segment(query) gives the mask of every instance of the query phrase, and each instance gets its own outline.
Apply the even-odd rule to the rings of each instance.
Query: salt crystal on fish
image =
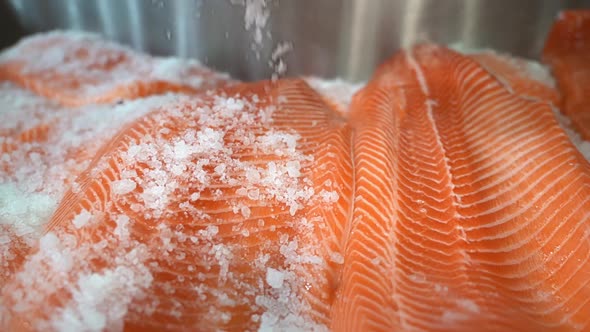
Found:
[[[136,182],[130,179],[121,179],[123,180],[114,181],[111,183],[111,187],[113,191],[114,194],[120,195],[124,195],[129,193],[136,189],[137,185]]]
[[[92,216],[87,210],[83,210],[78,214],[76,215],[72,221],[73,224],[75,228],[79,229],[85,226],[91,220]]]

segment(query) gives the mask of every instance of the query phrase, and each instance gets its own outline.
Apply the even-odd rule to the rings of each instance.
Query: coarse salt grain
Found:
[[[137,184],[136,183],[136,182],[130,179],[121,179],[123,180],[114,181],[111,183],[111,187],[113,191],[114,194],[120,195],[124,195],[129,193],[136,189]]]
[[[278,270],[271,268],[267,268],[266,275],[266,282],[273,288],[281,288],[283,284],[285,277],[284,273]]]
[[[82,210],[79,214],[76,215],[72,221],[73,224],[75,228],[79,229],[85,226],[91,220],[92,216],[93,215],[86,210]]]

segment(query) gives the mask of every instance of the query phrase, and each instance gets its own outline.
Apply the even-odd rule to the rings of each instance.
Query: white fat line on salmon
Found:
[[[451,191],[451,195],[454,201],[455,207],[459,200],[459,199],[455,192],[455,189],[453,181],[453,176],[450,169],[449,160],[448,156],[443,143],[442,143],[440,134],[433,116],[433,106],[437,106],[437,102],[435,100],[429,99],[430,93],[423,70],[422,70],[412,54],[413,50],[409,50],[404,53],[408,63],[415,73],[422,91],[426,97],[425,106],[428,119],[435,135],[436,141],[442,152],[444,157],[444,165],[446,174],[449,179],[449,186]],[[464,231],[460,230],[461,226],[457,224],[459,234],[464,234]],[[459,218],[461,217],[455,208],[455,217]],[[468,241],[464,237],[463,240]]]
[[[514,204],[519,204],[519,209],[506,216],[499,220],[486,224],[480,224],[477,226],[468,227],[468,230],[472,230],[497,226],[509,221],[516,217],[531,207],[537,200],[562,181],[566,181],[569,174],[575,171],[575,168],[571,168],[565,172],[561,173],[555,180],[545,186],[543,190],[535,195],[533,200],[524,205],[521,200],[534,189],[538,189],[545,179],[558,170],[563,168],[567,163],[576,159],[572,158],[563,161],[538,178],[533,182],[528,182],[526,177],[512,184],[501,193],[494,194],[493,196],[472,204],[466,204],[462,207],[470,207],[479,204],[492,201],[503,193],[507,193],[512,190],[520,188],[522,192],[512,197],[512,200],[494,206],[484,211],[479,212],[469,216],[471,218],[481,217],[500,211]],[[528,174],[533,174],[542,170],[543,164],[539,164]],[[518,186],[522,184],[528,184],[524,190]],[[546,164],[551,163],[548,160]]]
[[[350,205],[348,213],[347,222],[344,229],[343,235],[343,239],[341,241],[341,246],[344,253],[345,244],[349,242],[349,239],[352,232],[354,220],[354,214],[356,202],[355,198],[357,187],[357,178],[356,174],[357,168],[355,158],[355,142],[357,138],[357,133],[353,131],[350,136],[350,156],[351,160],[352,184],[350,201]]]
[[[438,105],[435,100],[430,99],[430,94],[424,73],[422,69],[412,54],[413,50],[410,50],[404,53],[406,60],[415,73],[417,79],[422,91],[425,96],[425,100],[426,114],[432,128],[437,143],[443,155],[445,171],[448,179],[448,185],[450,190],[450,194],[453,201],[455,229],[457,238],[461,240],[465,243],[469,243],[465,228],[458,222],[464,218],[460,214],[457,208],[460,204],[460,198],[456,193],[453,181],[454,179],[450,167],[450,160],[444,146],[433,115],[433,107]],[[464,263],[462,266],[463,272],[468,284],[472,282],[471,277],[466,273],[472,259],[471,254],[459,245],[457,252],[464,257]],[[476,294],[481,292],[475,291]]]
[[[489,151],[490,155],[502,155],[497,159],[504,162],[499,166],[482,158],[476,161],[481,163],[482,167],[473,168],[471,172],[464,174],[456,178],[471,178],[473,182],[479,182],[494,177],[498,177],[493,181],[483,186],[480,191],[491,188],[509,179],[526,167],[531,165],[535,162],[540,162],[536,160],[543,156],[543,152],[538,150],[544,147],[553,145],[548,152],[555,152],[563,154],[569,153],[563,150],[563,146],[558,144],[553,144],[560,138],[546,138],[548,135],[539,134],[526,141],[522,144],[514,144],[517,148],[506,148],[502,150],[495,150]],[[481,173],[487,168],[497,167],[489,174],[480,175],[474,178],[474,174]],[[516,168],[512,168],[512,163],[525,158],[526,162]],[[466,188],[470,185],[467,183],[456,186],[459,188]],[[482,155],[486,151],[478,151]]]

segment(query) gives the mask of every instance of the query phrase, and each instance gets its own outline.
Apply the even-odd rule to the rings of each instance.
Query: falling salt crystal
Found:
[[[292,43],[286,42],[280,42],[275,48],[271,55],[271,59],[273,60],[277,60],[281,57],[285,55],[285,54],[293,49],[293,47]]]
[[[136,184],[137,183],[132,180],[128,179],[121,179],[123,180],[113,181],[111,185],[112,187],[113,193],[117,195],[124,195],[129,193],[136,189]]]
[[[254,25],[254,40],[256,44],[260,46],[262,43],[262,29],[266,26],[269,16],[269,11],[266,7],[266,0],[246,0],[246,8],[244,17],[245,23],[245,27],[248,31]]]
[[[277,289],[282,287],[285,278],[285,274],[282,272],[278,270],[271,268],[267,268],[266,278],[266,282],[273,288]]]
[[[287,66],[284,61],[283,59],[280,59],[275,67],[275,77],[281,75],[285,74],[287,71]]]
[[[79,214],[75,216],[72,222],[75,228],[79,229],[85,226],[90,220],[92,216],[87,210],[82,210]]]
[[[271,59],[269,63],[270,66],[274,71],[272,76],[273,80],[278,78],[279,76],[284,74],[287,70],[287,66],[283,58],[286,53],[292,49],[292,44],[286,42],[282,42],[277,45],[271,55]]]

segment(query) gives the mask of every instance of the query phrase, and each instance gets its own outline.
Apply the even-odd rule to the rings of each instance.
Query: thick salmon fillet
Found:
[[[327,325],[341,259],[342,236],[349,211],[352,183],[352,168],[350,156],[350,130],[346,122],[323,102],[321,97],[301,80],[244,84],[206,96],[182,99],[174,106],[155,111],[128,125],[98,151],[88,167],[76,180],[77,189],[68,191],[48,225],[38,247],[26,259],[20,270],[2,290],[2,302],[10,309],[4,323],[12,330],[48,329],[95,324],[100,328],[124,323],[127,331],[242,329],[263,326],[279,328],[294,326],[307,330]],[[106,292],[100,296],[84,292]],[[99,317],[92,316],[92,310],[99,311]]]
[[[8,82],[3,82],[0,86],[0,149],[0,238],[0,255],[1,259],[0,282],[10,277],[22,261],[23,256],[38,240],[48,219],[55,210],[60,199],[75,182],[76,177],[85,170],[96,153],[121,128],[155,108],[168,104],[178,99],[179,95],[163,95],[125,102],[117,105],[91,105],[86,107],[71,109],[33,94]]]
[[[587,329],[590,318],[590,288],[588,276],[590,253],[590,167],[555,121],[550,104],[520,94],[507,86],[474,60],[438,46],[423,45],[396,55],[379,69],[367,86],[358,94],[352,104],[351,125],[355,133],[354,149],[355,188],[352,221],[345,244],[342,280],[333,308],[332,327],[333,331],[473,331],[475,326],[480,331],[579,331]]]
[[[571,120],[573,125],[585,140],[590,140],[590,10],[572,10],[562,12],[554,24],[547,39],[543,52],[543,60],[552,67],[552,71],[556,78],[561,95],[561,101],[560,106],[562,110]]]
[[[226,84],[230,81],[227,76],[210,70],[193,60],[182,60],[170,58],[156,58],[135,52],[127,48],[102,39],[96,35],[77,32],[65,32],[55,31],[28,37],[0,55],[0,79],[12,81],[37,93],[67,106],[76,106],[99,103],[112,103],[124,99],[130,99],[169,92],[185,92],[190,93],[202,91]]]

